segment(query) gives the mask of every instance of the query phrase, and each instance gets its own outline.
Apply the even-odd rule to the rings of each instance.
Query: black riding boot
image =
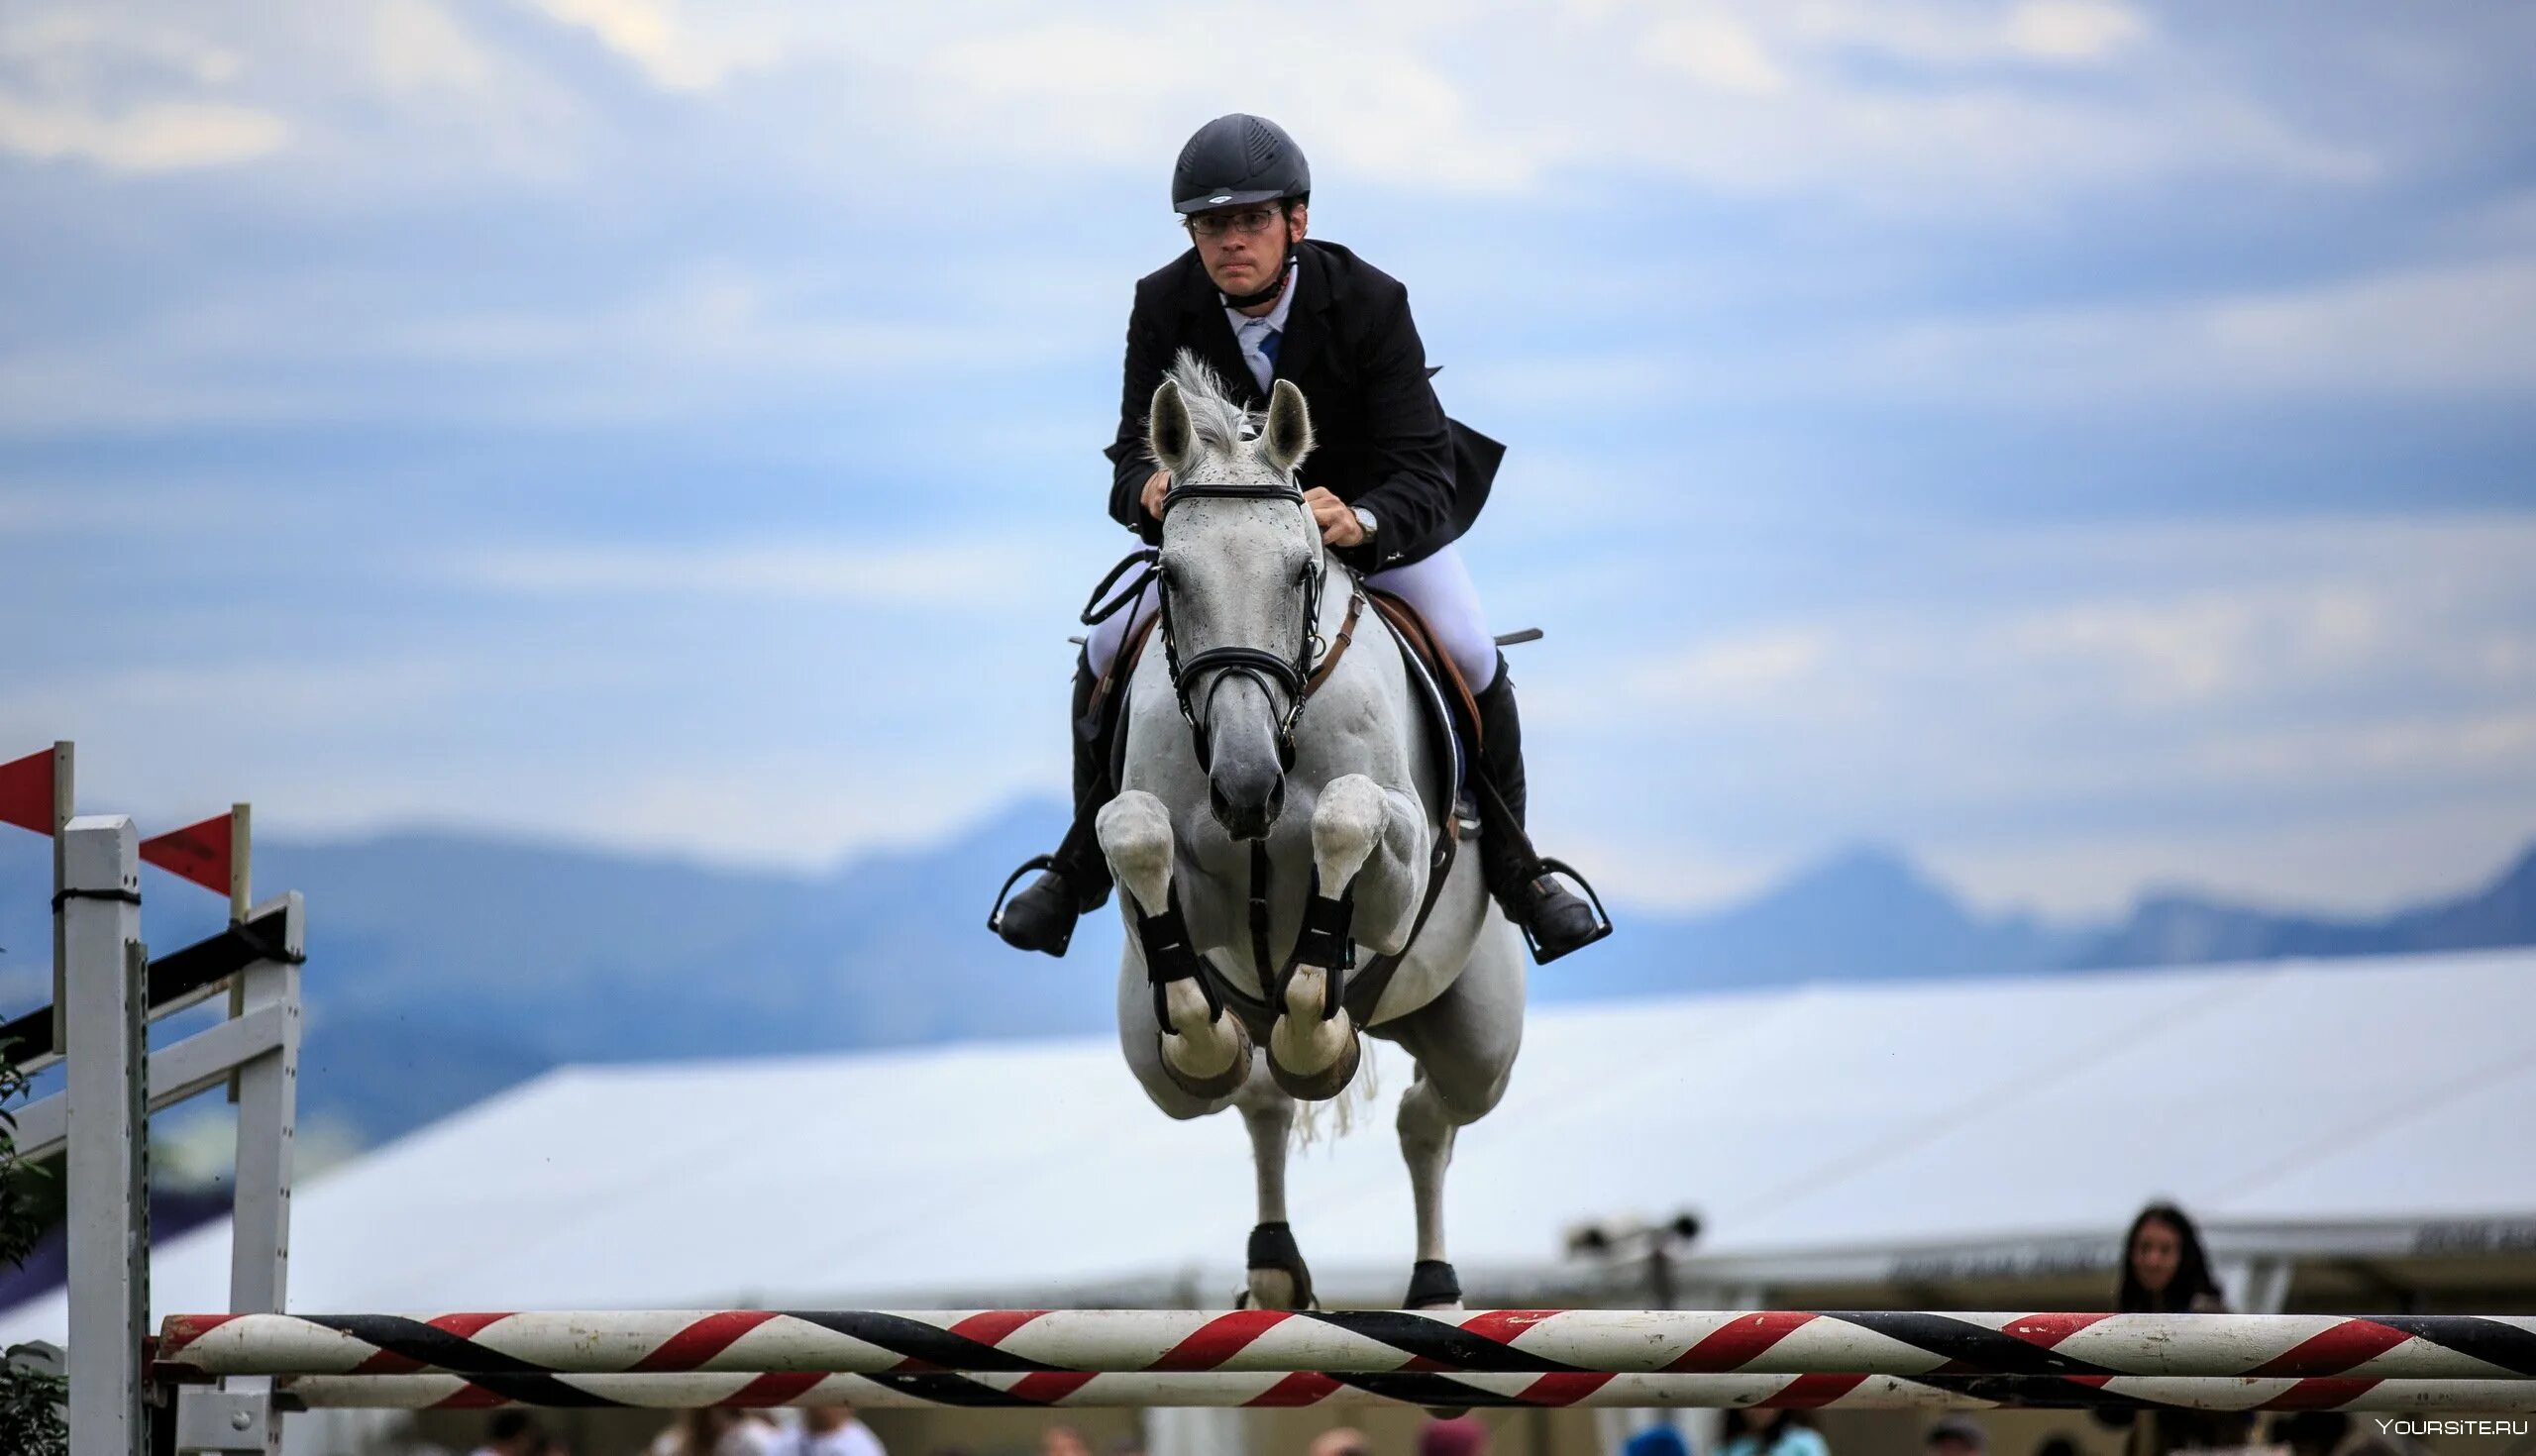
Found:
[[[1092,704],[1097,682],[1086,658],[1079,656],[1071,702],[1070,725],[1074,818],[1054,853],[1028,860],[1006,882],[1004,889],[1034,868],[1044,873],[1007,900],[1001,897],[987,924],[1009,945],[1063,957],[1079,915],[1102,904],[1109,896],[1112,879],[1094,832],[1093,817],[1110,796],[1110,728],[1116,719],[1112,703]]]
[[[1520,719],[1505,658],[1500,654],[1497,674],[1487,689],[1474,695],[1480,718],[1483,781],[1479,786],[1483,828],[1482,849],[1486,884],[1509,918],[1523,930],[1537,962],[1543,965],[1610,934],[1613,928],[1598,906],[1564,887],[1554,876],[1562,873],[1584,884],[1581,876],[1559,862],[1537,854],[1525,829],[1527,788]]]

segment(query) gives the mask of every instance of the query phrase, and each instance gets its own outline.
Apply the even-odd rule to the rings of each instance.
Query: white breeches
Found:
[[[1474,693],[1486,690],[1496,676],[1498,652],[1475,586],[1454,545],[1450,544],[1415,564],[1377,572],[1366,578],[1368,584],[1404,598],[1426,619],[1445,653],[1451,657]],[[1095,676],[1107,674],[1126,636],[1156,611],[1155,587],[1148,585],[1132,609],[1120,611],[1090,628],[1086,651]]]

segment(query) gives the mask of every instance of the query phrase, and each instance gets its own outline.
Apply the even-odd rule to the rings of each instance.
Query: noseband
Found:
[[[1158,549],[1149,549],[1122,560],[1096,588],[1082,618],[1087,626],[1104,620],[1137,598],[1147,583],[1156,583],[1161,633],[1169,675],[1181,715],[1190,726],[1200,768],[1211,768],[1212,746],[1207,720],[1215,692],[1231,676],[1247,677],[1269,694],[1272,685],[1286,694],[1287,706],[1278,724],[1277,741],[1281,771],[1293,768],[1296,727],[1311,690],[1313,669],[1325,646],[1317,631],[1326,572],[1325,557],[1318,552],[1304,581],[1305,603],[1295,651],[1291,657],[1254,647],[1224,646],[1206,649],[1184,658],[1179,654],[1172,619],[1170,580],[1161,569]],[[1173,507],[1191,499],[1247,499],[1304,504],[1304,492],[1290,477],[1271,482],[1176,482],[1161,499],[1161,515],[1166,518]],[[1114,582],[1141,562],[1146,570],[1131,587],[1103,602]],[[1215,673],[1202,699],[1193,702],[1192,691],[1200,676]]]

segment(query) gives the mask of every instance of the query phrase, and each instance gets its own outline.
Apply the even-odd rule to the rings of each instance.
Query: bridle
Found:
[[[1081,618],[1087,626],[1101,622],[1139,597],[1147,583],[1155,583],[1166,664],[1180,713],[1190,727],[1200,769],[1211,768],[1212,746],[1207,720],[1215,691],[1232,676],[1248,677],[1274,700],[1272,686],[1285,694],[1286,706],[1276,730],[1280,769],[1292,771],[1297,725],[1315,682],[1312,674],[1327,647],[1318,630],[1327,571],[1325,553],[1316,550],[1305,572],[1302,620],[1293,656],[1247,646],[1218,646],[1181,657],[1173,624],[1171,582],[1160,562],[1158,549],[1149,548],[1123,559],[1097,586]],[[1174,483],[1163,496],[1159,512],[1166,520],[1172,507],[1192,499],[1249,499],[1304,504],[1304,492],[1288,474],[1274,481]],[[1112,584],[1140,564],[1145,570],[1131,586],[1110,596]],[[1191,696],[1200,676],[1215,674],[1198,700]]]
[[[1249,1012],[1273,1018],[1292,977],[1303,963],[1322,967],[1328,976],[1322,1018],[1336,1016],[1354,989],[1362,1015],[1369,1015],[1428,919],[1449,875],[1457,837],[1446,809],[1429,868],[1428,889],[1401,950],[1375,957],[1362,976],[1349,980],[1357,965],[1352,932],[1352,885],[1335,897],[1323,894],[1317,863],[1312,869],[1295,943],[1281,963],[1270,953],[1271,862],[1266,837],[1250,841],[1246,923],[1253,964],[1265,996],[1252,997],[1192,944],[1180,898],[1181,877],[1172,877],[1167,906],[1156,912],[1135,907],[1132,922],[1142,948],[1158,1024],[1171,1025],[1165,988],[1173,981],[1195,978],[1212,1016],[1221,1016],[1229,995]],[[1292,772],[1297,723],[1314,690],[1330,676],[1351,639],[1366,596],[1353,572],[1348,572],[1349,606],[1335,639],[1324,643],[1318,629],[1328,570],[1326,552],[1316,551],[1304,580],[1305,610],[1293,658],[1253,647],[1216,647],[1181,658],[1173,633],[1170,582],[1155,548],[1144,548],[1122,559],[1096,587],[1080,618],[1089,627],[1124,610],[1154,584],[1169,676],[1203,771],[1209,764],[1212,743],[1204,721],[1215,687],[1235,674],[1287,692],[1287,706],[1277,730],[1281,771]],[[1274,481],[1175,483],[1163,496],[1160,514],[1189,499],[1250,499],[1305,504],[1302,488],[1288,475]],[[1200,674],[1215,673],[1203,698],[1193,703],[1192,689]],[[1124,589],[1112,588],[1139,566],[1143,572]]]

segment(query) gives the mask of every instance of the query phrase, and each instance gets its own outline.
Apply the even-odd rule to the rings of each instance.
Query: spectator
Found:
[[[1687,1440],[1671,1423],[1659,1422],[1634,1433],[1624,1444],[1621,1456],[1690,1456]]]
[[[2116,1307],[2122,1312],[2225,1312],[2227,1307],[2211,1272],[2198,1233],[2183,1211],[2169,1202],[2151,1203],[2137,1215],[2124,1242],[2125,1259]]]
[[[886,1450],[869,1429],[855,1417],[852,1405],[838,1404],[802,1407],[798,1427],[779,1433],[771,1448],[770,1456],[886,1456]]]
[[[2154,1202],[2139,1212],[2125,1237],[2123,1264],[2115,1298],[2119,1313],[2225,1313],[2229,1309],[2218,1288],[2197,1230],[2183,1211],[2170,1202]],[[2245,1446],[2251,1438],[2254,1418],[2248,1413],[2169,1409],[2100,1409],[2092,1413],[2100,1423],[2128,1429],[2124,1456],[2166,1456],[2179,1449]]]
[[[2037,1447],[2036,1456],[2081,1456],[2077,1443],[2071,1436],[2057,1434],[2048,1438]]]
[[[1929,1428],[1924,1438],[1924,1449],[1928,1456],[1986,1456],[1986,1436],[1980,1426],[1965,1416],[1954,1415],[1939,1420]]]
[[[647,1456],[770,1456],[779,1433],[751,1413],[724,1407],[706,1407],[684,1411],[647,1447]]]
[[[1040,1440],[1040,1456],[1092,1456],[1090,1444],[1077,1428],[1063,1424],[1052,1424],[1043,1429]]]
[[[1724,1412],[1719,1456],[1829,1456],[1828,1446],[1820,1434],[1812,1429],[1798,1410],[1779,1408],[1758,1411],[1732,1407]]]
[[[1474,1417],[1465,1415],[1446,1419],[1430,1420],[1419,1433],[1416,1456],[1484,1456],[1488,1446],[1487,1427]]]
[[[1355,1428],[1342,1426],[1329,1429],[1315,1437],[1308,1447],[1307,1456],[1370,1456],[1370,1446],[1364,1434]]]
[[[528,1412],[514,1409],[496,1412],[488,1421],[484,1441],[474,1451],[473,1456],[537,1456],[548,1440],[545,1431]]]

